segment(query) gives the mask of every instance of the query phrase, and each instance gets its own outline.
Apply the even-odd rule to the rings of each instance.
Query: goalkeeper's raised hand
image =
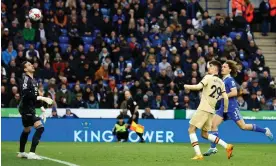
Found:
[[[52,105],[53,104],[53,100],[51,98],[39,96],[38,95],[37,100],[38,100],[46,102],[48,105]]]

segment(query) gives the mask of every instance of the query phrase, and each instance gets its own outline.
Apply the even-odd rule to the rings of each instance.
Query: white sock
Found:
[[[214,135],[210,134],[208,134],[208,140],[214,143],[218,144],[222,146],[226,149],[228,144],[218,137]],[[216,140],[217,138],[219,141],[217,143],[215,142]]]
[[[195,133],[193,133],[189,135],[191,143],[192,144],[195,151],[196,155],[201,155],[201,153],[198,143],[198,139]]]

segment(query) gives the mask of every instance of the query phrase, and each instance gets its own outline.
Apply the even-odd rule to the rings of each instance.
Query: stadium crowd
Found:
[[[209,16],[208,11],[204,11],[196,0],[189,2],[182,0],[93,0],[54,0],[32,1],[2,0],[1,27],[2,31],[1,92],[1,108],[17,107],[20,100],[18,82],[22,75],[21,63],[27,60],[33,63],[36,69],[35,76],[39,84],[39,96],[49,96],[55,100],[55,108],[119,108],[124,100],[123,91],[129,89],[142,110],[147,107],[160,110],[173,109],[196,109],[200,100],[200,93],[183,89],[183,84],[197,84],[206,73],[206,65],[209,60],[216,59],[223,62],[229,59],[237,61],[238,75],[235,79],[239,89],[239,95],[238,99],[241,109],[254,111],[265,110],[276,110],[275,84],[270,74],[269,68],[265,65],[264,55],[255,43],[254,38],[242,14],[237,11],[235,15],[223,16],[219,14],[213,17]],[[39,22],[29,21],[28,12],[32,7],[39,8],[43,13],[43,19]]]

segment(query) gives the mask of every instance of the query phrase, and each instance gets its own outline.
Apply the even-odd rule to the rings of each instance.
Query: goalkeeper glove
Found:
[[[39,96],[37,96],[37,100],[40,100],[45,102],[49,105],[52,105],[53,104],[53,100],[50,98]]]

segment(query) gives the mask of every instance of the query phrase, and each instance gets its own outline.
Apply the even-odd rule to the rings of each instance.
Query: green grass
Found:
[[[150,143],[146,144],[130,143],[47,143],[41,142],[37,149],[37,154],[48,157],[69,162],[83,166],[223,166],[276,166],[276,144],[236,144],[234,150],[234,157],[229,160],[226,157],[225,151],[219,147],[219,153],[209,157],[205,157],[204,161],[191,161],[190,159],[195,154],[190,144],[156,144]],[[16,153],[19,146],[17,142],[2,142],[2,166],[61,166],[63,165],[48,160],[38,161],[17,158]],[[200,144],[201,150],[203,152],[208,149],[208,144]],[[29,149],[30,143],[28,143],[26,149]]]

